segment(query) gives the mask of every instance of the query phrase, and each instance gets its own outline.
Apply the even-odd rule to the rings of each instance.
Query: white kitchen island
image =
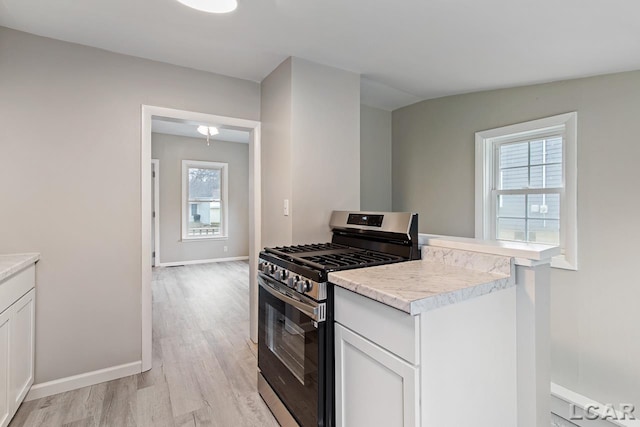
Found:
[[[423,241],[423,260],[331,273],[328,280],[335,284],[336,382],[336,418],[338,427],[382,426],[467,427],[531,427],[549,424],[548,334],[548,273],[550,257],[557,254],[557,248],[514,244],[507,250],[502,246],[496,250],[492,243],[466,239],[421,236]]]

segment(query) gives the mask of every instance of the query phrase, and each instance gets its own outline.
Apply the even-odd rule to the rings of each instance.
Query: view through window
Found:
[[[183,176],[187,180],[185,184],[187,195],[185,202],[185,224],[183,224],[183,238],[209,238],[225,236],[225,199],[224,182],[226,178],[226,164],[210,162],[194,162],[183,163]]]
[[[560,134],[545,137],[504,143],[497,145],[497,155],[495,184],[496,208],[496,239],[543,243],[560,245],[560,216],[561,192],[563,188],[563,138]]]

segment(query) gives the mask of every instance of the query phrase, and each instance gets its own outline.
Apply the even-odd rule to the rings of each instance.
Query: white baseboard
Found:
[[[598,419],[590,420],[585,410],[589,405],[594,405],[600,408],[605,408],[606,405],[572,391],[552,382],[551,385],[551,412],[564,420],[570,422],[566,426],[593,427],[640,427],[640,408],[636,408],[634,416],[639,419],[634,420],[624,419],[624,415],[620,412],[616,412],[615,416],[617,420],[611,419],[613,414],[606,412],[598,411],[601,415]],[[571,419],[576,417],[581,419]],[[604,416],[609,415],[608,419]],[[618,405],[623,402],[617,402]],[[558,422],[557,424],[563,425]]]
[[[165,262],[155,265],[161,267],[169,267],[187,265],[191,265],[200,264],[221,262],[234,261],[248,260],[250,258],[247,256],[240,256],[236,257],[220,258],[211,259],[193,260],[187,261],[169,262]]]
[[[26,397],[25,401],[33,400],[48,396],[89,386],[104,382],[121,378],[140,373],[142,365],[140,361],[130,363],[116,366],[85,373],[33,385]]]

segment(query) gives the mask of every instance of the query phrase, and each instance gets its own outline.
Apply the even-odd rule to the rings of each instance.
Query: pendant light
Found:
[[[187,6],[200,11],[211,13],[227,13],[231,12],[237,8],[237,0],[176,0]]]
[[[219,132],[217,128],[212,126],[207,126],[201,125],[197,127],[197,132],[207,137],[207,146],[210,146],[210,138],[211,136],[219,134]]]

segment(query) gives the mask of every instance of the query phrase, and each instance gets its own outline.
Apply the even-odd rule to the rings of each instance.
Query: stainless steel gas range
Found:
[[[330,222],[333,240],[327,243],[268,248],[261,252],[258,279],[259,286],[258,390],[282,426],[330,427],[334,425],[333,287],[328,281],[328,274],[333,271],[360,268],[419,259],[417,214],[400,213],[333,211]]]

